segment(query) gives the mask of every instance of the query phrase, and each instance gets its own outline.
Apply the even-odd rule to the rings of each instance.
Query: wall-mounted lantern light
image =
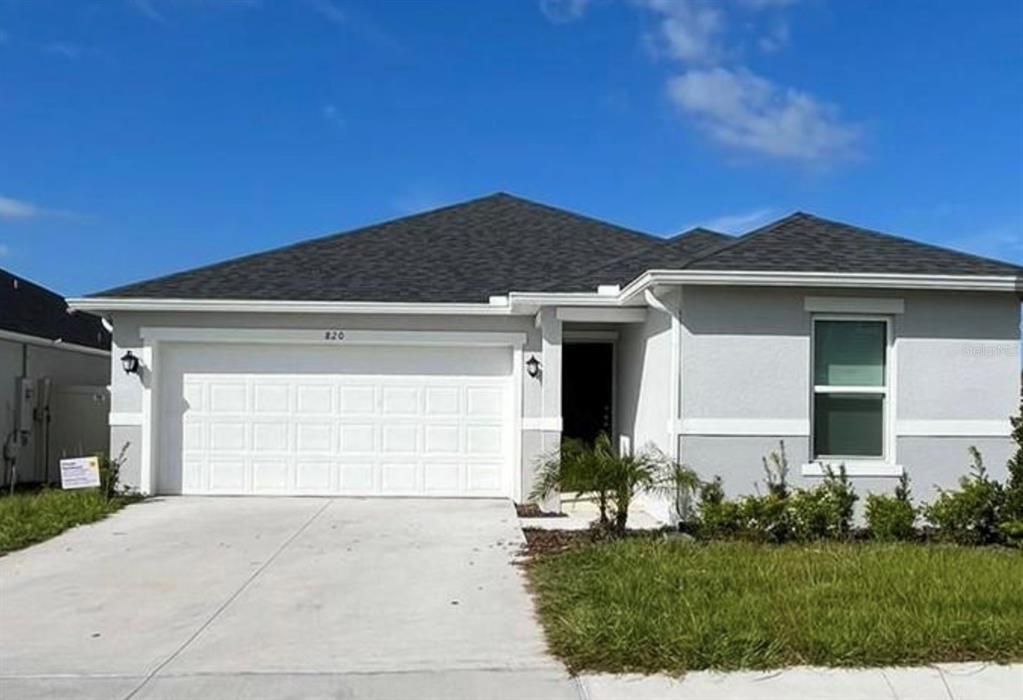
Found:
[[[122,366],[126,374],[138,373],[140,365],[139,358],[132,353],[129,349],[125,355],[121,357]]]
[[[527,372],[530,377],[535,378],[539,375],[541,364],[534,354],[532,355],[526,363]]]

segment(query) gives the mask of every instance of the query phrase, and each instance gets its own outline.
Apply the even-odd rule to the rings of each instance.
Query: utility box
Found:
[[[36,382],[28,378],[17,378],[16,383],[16,427],[23,437],[27,434],[32,432],[36,402]]]

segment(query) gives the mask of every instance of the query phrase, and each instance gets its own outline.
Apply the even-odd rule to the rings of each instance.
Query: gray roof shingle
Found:
[[[502,193],[459,204],[101,292],[96,297],[411,302],[485,302],[489,296],[532,291],[594,291],[598,284],[625,284],[649,269],[822,272],[885,272],[911,274],[998,275],[1021,276],[1023,268],[829,220],[798,212],[738,238],[705,229],[695,229],[668,240]]]
[[[16,276],[8,271],[0,269],[0,329],[50,340],[57,340],[98,349],[109,350],[111,338],[98,316],[80,311],[70,312],[63,297],[40,286]]]
[[[559,209],[500,193],[460,204],[298,244],[110,290],[94,295],[108,297],[386,301],[415,302],[486,302],[489,296],[516,291],[540,291],[556,280],[567,279],[588,268],[659,245],[662,239]]]
[[[871,273],[974,275],[1020,275],[1023,271],[1021,267],[834,221],[801,212],[796,213],[747,234],[689,264],[686,269],[715,270]]]

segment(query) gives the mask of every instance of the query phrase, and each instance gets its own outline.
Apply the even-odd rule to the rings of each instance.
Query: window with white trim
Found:
[[[890,325],[888,319],[881,317],[851,316],[821,316],[813,318],[813,422],[812,446],[815,460],[837,462],[844,460],[884,461],[886,457],[890,387],[888,377]]]

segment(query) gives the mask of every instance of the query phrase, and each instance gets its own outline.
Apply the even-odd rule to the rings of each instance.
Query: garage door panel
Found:
[[[448,417],[460,415],[461,391],[458,387],[442,387],[432,386],[425,389],[425,413],[429,416]]]
[[[333,413],[333,399],[334,387],[329,385],[298,385],[296,389],[296,408],[295,413],[299,415],[328,415]]]
[[[340,449],[342,454],[365,453],[372,453],[377,450],[376,429],[375,425],[371,423],[365,424],[346,424],[340,425],[341,440]]]
[[[290,387],[285,384],[270,384],[254,382],[253,387],[253,411],[257,413],[267,413],[288,414],[290,407]]]
[[[320,494],[327,494],[335,491],[332,487],[333,465],[330,460],[297,460],[296,465],[296,490],[301,493]]]
[[[340,492],[356,495],[369,495],[374,493],[377,489],[376,481],[374,477],[375,469],[373,463],[369,462],[363,463],[356,463],[343,463],[339,465],[340,487]]]
[[[289,425],[284,423],[259,421],[252,423],[252,450],[258,453],[283,452],[289,452]]]
[[[381,492],[396,495],[406,495],[418,493],[418,466],[414,463],[399,463],[394,462],[381,464]]]
[[[504,409],[504,400],[503,393],[498,387],[467,387],[467,413],[472,416],[479,417],[500,417]]]
[[[336,443],[334,436],[335,427],[332,423],[322,422],[300,422],[295,424],[296,434],[295,452],[299,454],[319,453],[332,454],[336,451],[335,447]]]
[[[209,400],[209,412],[214,414],[221,413],[243,413],[248,411],[247,394],[247,385],[242,383],[224,383],[219,382],[210,384],[208,388]]]
[[[253,459],[252,464],[252,476],[253,492],[258,493],[264,492],[275,493],[282,493],[288,491],[290,486],[290,472],[287,459]]]
[[[247,424],[242,421],[229,421],[218,420],[210,422],[207,426],[209,438],[207,447],[211,451],[243,451],[247,449]]]
[[[502,465],[499,463],[484,464],[469,464],[467,471],[467,482],[466,489],[468,493],[473,494],[488,493],[500,488]]]
[[[241,457],[219,457],[209,460],[208,464],[209,478],[209,489],[213,492],[236,493],[247,491],[245,475],[245,459]]]
[[[275,347],[234,345],[199,347],[179,345],[165,348],[162,362],[168,378],[161,382],[161,409],[166,430],[161,429],[161,461],[158,488],[163,492],[243,494],[506,496],[511,483],[512,421],[510,354],[507,348]],[[320,369],[355,368],[353,372],[316,371]]]

